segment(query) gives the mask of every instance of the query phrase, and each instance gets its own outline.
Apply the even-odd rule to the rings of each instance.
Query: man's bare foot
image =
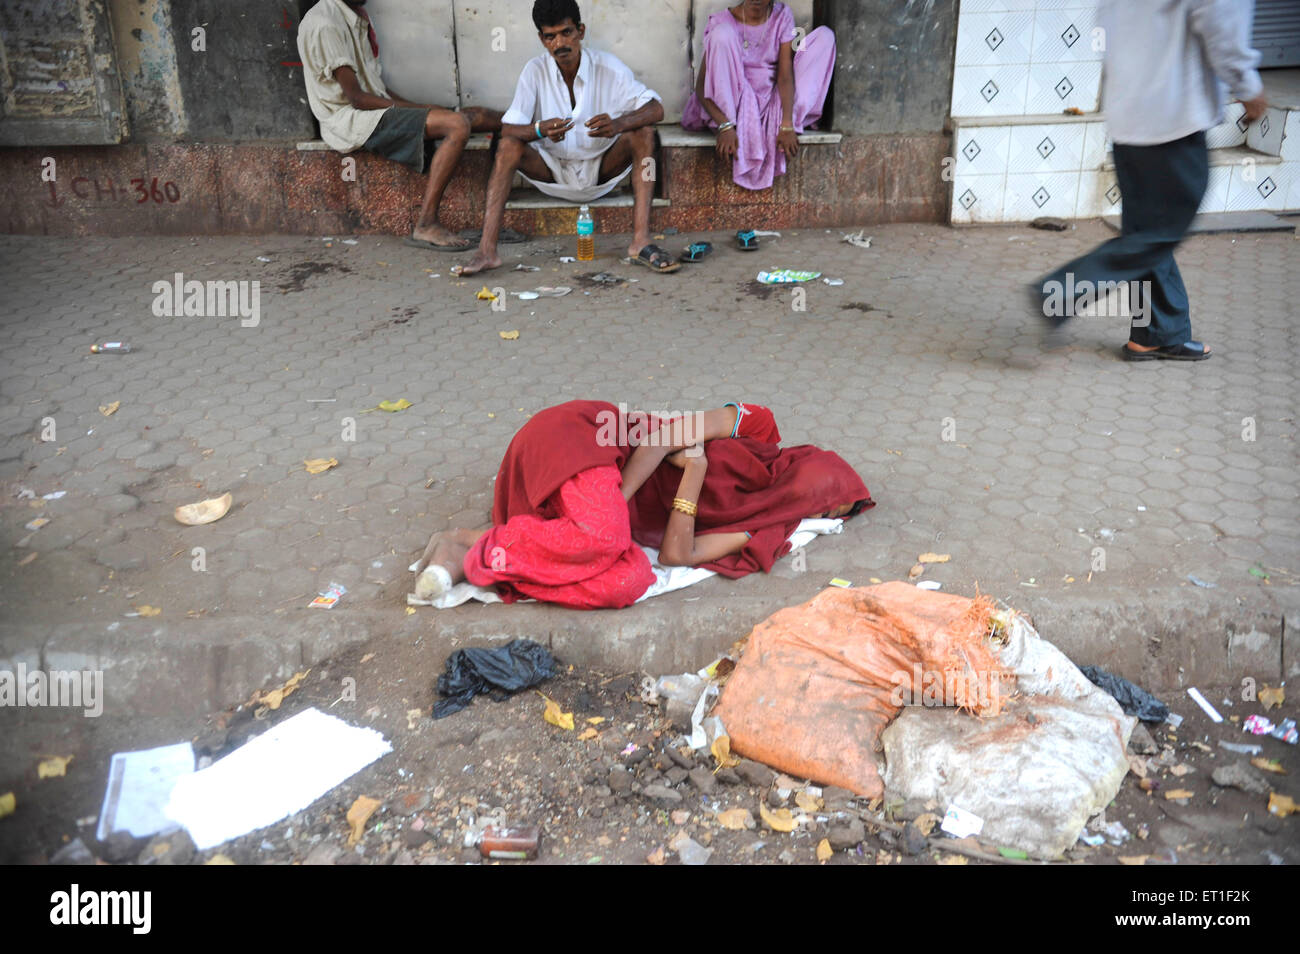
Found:
[[[411,237],[419,241],[428,242],[439,247],[451,249],[467,249],[471,247],[471,243],[467,240],[461,238],[439,224],[435,224],[430,226],[418,227],[413,230]]]
[[[501,260],[495,249],[489,252],[480,249],[473,257],[470,262],[460,268],[458,274],[463,275],[471,275],[498,267],[502,264]]]

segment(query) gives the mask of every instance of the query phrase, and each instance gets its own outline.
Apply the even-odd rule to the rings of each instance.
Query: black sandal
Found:
[[[1212,353],[1206,350],[1203,342],[1189,341],[1180,344],[1160,347],[1147,351],[1139,351],[1129,348],[1126,343],[1122,348],[1125,360],[1132,361],[1166,360],[1187,361],[1198,361],[1208,359]]]
[[[676,271],[681,267],[680,263],[674,261],[670,255],[656,245],[651,244],[641,248],[636,257],[631,259],[632,262],[643,265],[658,273],[667,273]]]

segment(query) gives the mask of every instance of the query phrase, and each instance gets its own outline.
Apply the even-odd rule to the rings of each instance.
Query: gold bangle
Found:
[[[689,500],[682,498],[674,498],[672,508],[674,510],[682,512],[693,517],[697,515],[698,509],[697,504]]]

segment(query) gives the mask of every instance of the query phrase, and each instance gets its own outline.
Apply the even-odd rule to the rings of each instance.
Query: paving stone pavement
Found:
[[[840,231],[806,230],[768,238],[759,254],[742,254],[716,233],[714,256],[664,277],[618,260],[626,238],[600,235],[595,263],[560,264],[571,243],[556,237],[503,248],[506,267],[470,282],[450,276],[456,258],[366,236],[353,245],[294,237],[55,239],[0,236],[2,530],[0,660],[64,648],[95,632],[100,658],[129,633],[164,653],[240,642],[256,624],[287,647],[283,670],[306,631],[389,628],[397,637],[586,633],[566,651],[596,661],[603,646],[626,646],[657,632],[680,645],[712,624],[712,652],[777,606],[808,598],[833,575],[859,582],[903,577],[924,550],[953,556],[926,574],[952,592],[983,591],[1063,622],[1082,612],[1103,620],[1093,642],[1048,632],[1067,649],[1087,644],[1091,659],[1168,685],[1208,664],[1169,648],[1201,634],[1246,668],[1290,665],[1300,672],[1300,647],[1278,621],[1299,608],[1300,538],[1296,434],[1300,245],[1290,233],[1196,236],[1178,254],[1193,304],[1194,333],[1217,351],[1209,362],[1128,364],[1119,359],[1127,318],[1076,318],[1064,349],[1044,351],[1039,320],[1024,310],[1019,285],[1113,234],[1094,221],[1062,234],[1019,228],[876,227],[870,250],[843,244]],[[809,550],[804,573],[784,561],[772,576],[716,581],[626,611],[585,614],[528,605],[404,613],[408,566],[433,529],[482,524],[490,508],[492,478],[508,440],[532,412],[580,396],[642,408],[690,410],[745,399],[773,406],[787,444],[811,442],[837,451],[861,472],[880,506]],[[259,281],[258,319],[154,315],[155,282],[172,283],[179,272],[185,281]],[[171,519],[174,506],[228,491],[236,504],[218,524],[187,529]],[[845,283],[773,289],[752,280],[765,267],[815,268]],[[333,580],[349,589],[335,611],[304,609]],[[574,287],[565,298],[518,299],[513,292],[559,283]],[[19,488],[67,494],[36,506],[14,497]],[[91,355],[90,344],[125,339],[132,353]],[[506,290],[504,311],[474,297],[481,286]],[[304,459],[337,457],[338,467],[311,476]],[[367,410],[402,397],[413,405],[398,414]],[[164,610],[154,619],[126,617],[144,603]],[[664,648],[658,661],[686,665],[683,653]],[[586,277],[604,270],[624,281],[606,286]],[[1149,620],[1129,626],[1130,607],[1145,607]],[[43,514],[50,523],[31,533],[24,524]]]

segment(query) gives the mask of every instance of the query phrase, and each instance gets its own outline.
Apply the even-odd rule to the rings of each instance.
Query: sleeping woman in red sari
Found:
[[[416,597],[435,599],[462,579],[481,587],[494,587],[508,603],[525,597],[577,608],[617,608],[633,604],[655,581],[651,563],[639,544],[659,548],[661,565],[703,566],[733,578],[770,568],[789,548],[788,538],[805,517],[847,517],[874,505],[862,480],[838,455],[809,445],[783,449],[771,411],[756,405],[735,404],[682,417],[629,423],[614,404],[575,400],[535,414],[513,438],[497,476],[491,527],[435,533],[420,561]]]

